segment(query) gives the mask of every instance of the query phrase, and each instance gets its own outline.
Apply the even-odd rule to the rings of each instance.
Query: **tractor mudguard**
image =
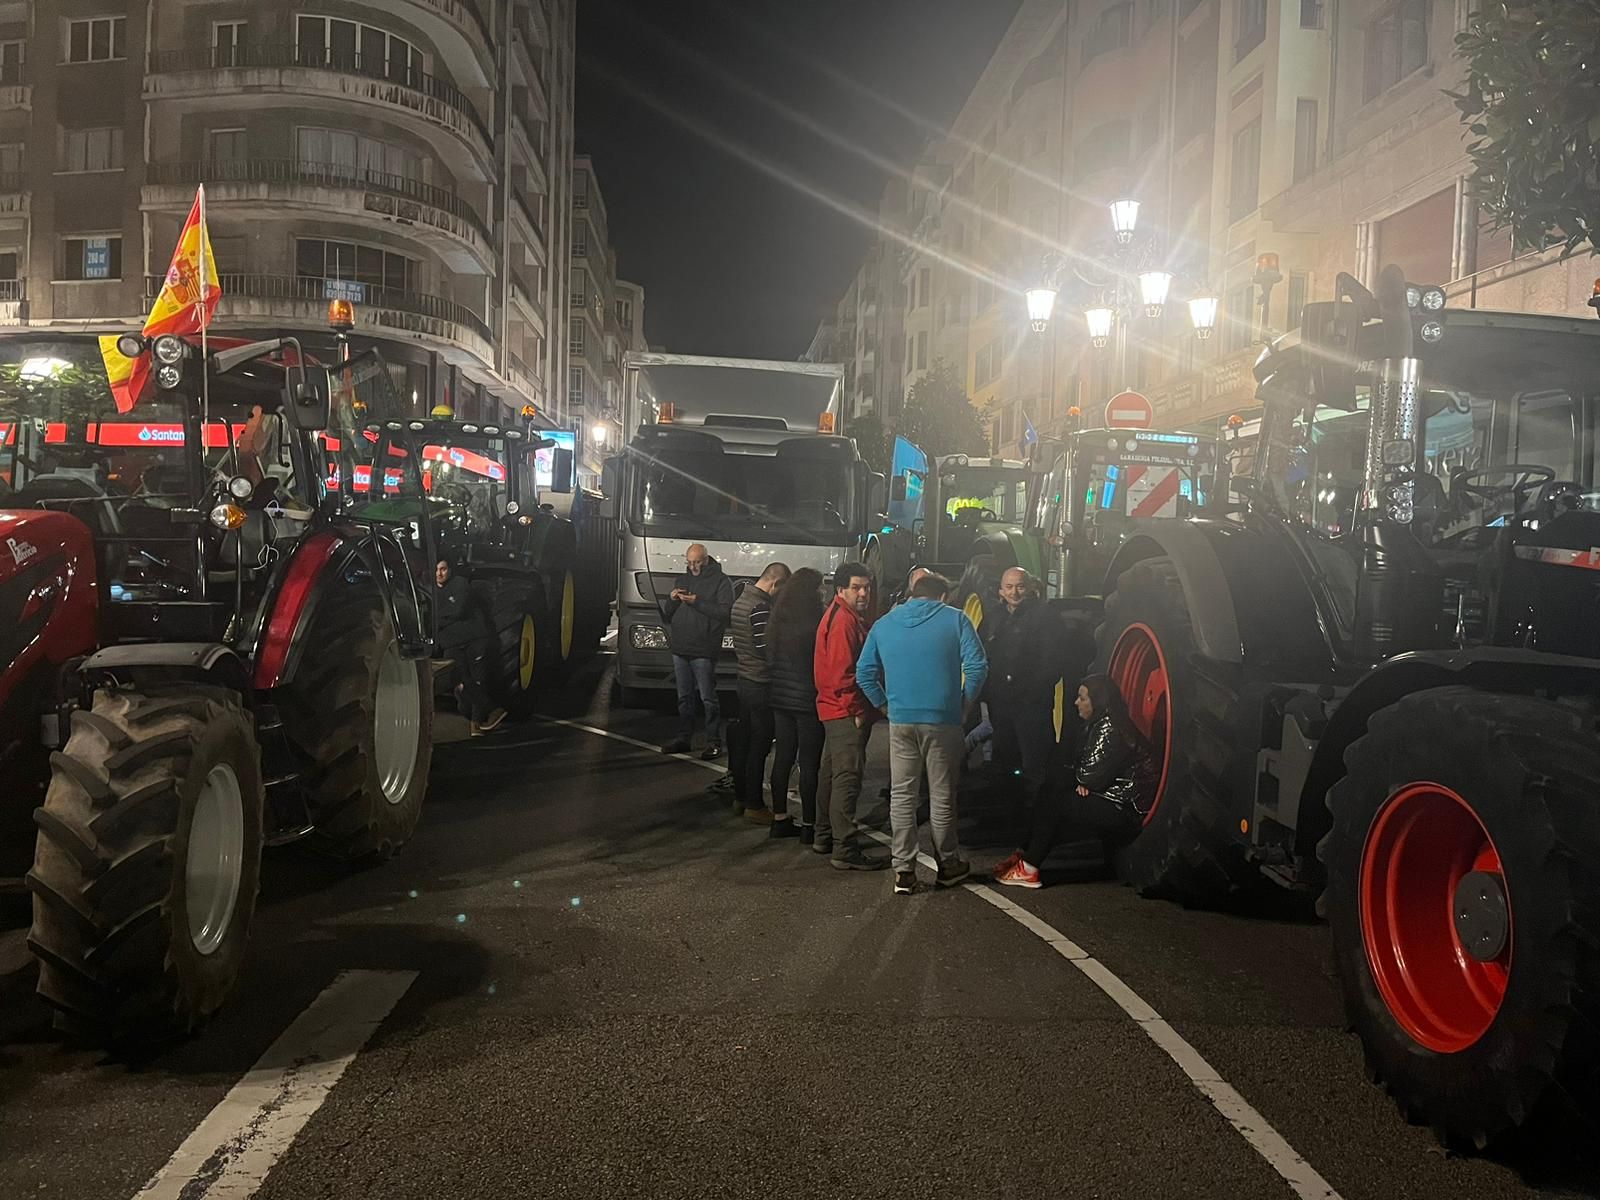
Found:
[[[86,677],[101,675],[121,677],[135,676],[143,669],[177,670],[195,677],[210,677],[235,691],[246,691],[250,670],[233,648],[221,643],[196,642],[120,644],[101,649],[90,655],[81,665],[79,673]]]
[[[1197,651],[1206,657],[1223,663],[1240,664],[1244,661],[1243,646],[1233,595],[1216,547],[1212,543],[1213,531],[1198,522],[1161,522],[1138,531],[1118,550],[1107,572],[1103,593],[1108,595],[1115,590],[1115,581],[1135,563],[1158,556],[1170,559],[1179,576],[1191,621]]]
[[[1302,820],[1294,835],[1298,852],[1310,854],[1326,831],[1331,819],[1323,802],[1328,790],[1345,774],[1344,751],[1364,732],[1372,715],[1410,694],[1427,689],[1448,686],[1470,686],[1487,692],[1526,693],[1541,691],[1555,694],[1600,696],[1600,660],[1499,647],[1412,652],[1393,657],[1362,676],[1333,709],[1322,737],[1318,739],[1299,805]]]

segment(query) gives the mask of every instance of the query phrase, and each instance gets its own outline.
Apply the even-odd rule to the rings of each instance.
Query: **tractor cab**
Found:
[[[1432,290],[1406,285],[1415,305],[1405,321],[1375,311],[1361,296],[1309,307],[1304,336],[1290,335],[1265,352],[1257,370],[1264,412],[1252,502],[1280,516],[1321,584],[1321,599],[1345,650],[1363,659],[1362,573],[1377,553],[1387,586],[1407,593],[1398,627],[1404,633],[1381,648],[1390,651],[1490,644],[1600,657],[1600,558],[1600,493],[1595,484],[1593,436],[1600,395],[1600,325],[1575,319],[1447,309],[1419,303]],[[1389,389],[1406,412],[1383,406],[1375,427],[1374,403],[1387,385],[1381,362],[1414,362],[1414,376]]]

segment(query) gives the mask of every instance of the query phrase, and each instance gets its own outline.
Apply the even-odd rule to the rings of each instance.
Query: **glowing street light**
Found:
[[[1126,245],[1132,242],[1137,225],[1140,202],[1132,199],[1122,199],[1112,202],[1109,206],[1114,234],[1119,244]]]
[[[1196,336],[1201,340],[1208,340],[1216,324],[1220,302],[1219,298],[1213,295],[1202,295],[1191,298],[1188,302],[1189,312]]]
[[[1043,333],[1047,328],[1052,315],[1058,294],[1055,288],[1042,283],[1025,290],[1025,300],[1031,329],[1036,333]]]
[[[1116,316],[1115,310],[1108,307],[1095,307],[1087,310],[1084,315],[1092,346],[1103,349],[1109,342]]]
[[[1162,313],[1173,278],[1171,273],[1163,270],[1145,271],[1139,275],[1140,292],[1147,316],[1154,318],[1159,317]]]

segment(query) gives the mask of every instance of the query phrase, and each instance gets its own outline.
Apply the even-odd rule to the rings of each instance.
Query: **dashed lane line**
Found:
[[[1010,900],[993,887],[969,882],[962,887],[1006,915],[1058,953],[1122,1010],[1167,1055],[1237,1133],[1250,1145],[1302,1200],[1342,1200],[1339,1194],[1217,1070],[1142,997],[1084,948],[1038,916]],[[595,726],[571,720],[545,717],[540,719],[662,754],[658,746]],[[666,756],[724,774],[727,768],[679,753]],[[926,853],[919,853],[918,861],[932,871],[938,864]],[[886,846],[891,839],[874,829],[862,831]]]
[[[417,978],[416,971],[353,970],[341,973],[290,1025],[136,1195],[134,1200],[240,1200],[253,1195],[360,1051]]]

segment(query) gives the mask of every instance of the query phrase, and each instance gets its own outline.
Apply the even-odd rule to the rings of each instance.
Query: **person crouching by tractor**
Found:
[[[506,710],[492,705],[485,680],[485,658],[490,648],[490,636],[483,616],[473,604],[468,580],[455,573],[448,560],[440,559],[436,564],[435,580],[438,609],[438,650],[441,656],[452,660],[455,664],[453,691],[461,708],[471,723],[471,736],[494,730],[506,717]]]
[[[1155,770],[1150,751],[1130,719],[1123,697],[1107,675],[1089,675],[1077,690],[1075,706],[1087,729],[1071,780],[1052,779],[1040,796],[1028,845],[995,865],[993,876],[996,883],[1027,888],[1041,887],[1040,868],[1057,842],[1072,836],[1101,839],[1109,854],[1136,835],[1155,795]]]

